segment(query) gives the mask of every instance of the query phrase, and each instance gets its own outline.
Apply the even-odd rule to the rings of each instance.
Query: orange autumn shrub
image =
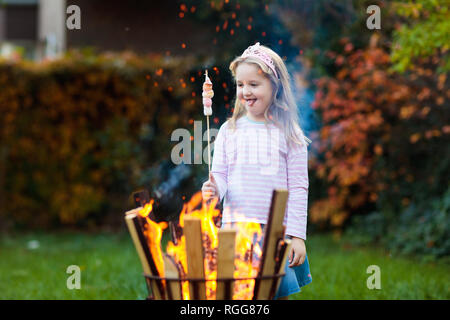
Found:
[[[0,61],[0,218],[2,226],[45,227],[59,226],[94,225],[111,220],[118,220],[127,207],[129,194],[138,187],[149,188],[152,182],[152,166],[166,156],[171,147],[170,134],[176,127],[186,127],[190,114],[198,109],[192,102],[189,63],[188,58],[138,57],[130,53],[118,54],[87,55],[74,52],[58,60],[39,63]]]
[[[341,227],[353,215],[366,213],[376,210],[388,210],[398,212],[412,201],[426,201],[429,197],[441,195],[446,189],[450,172],[449,152],[450,116],[448,100],[450,96],[447,75],[434,72],[439,63],[439,57],[423,59],[408,73],[401,75],[390,72],[391,63],[388,51],[376,43],[373,38],[369,47],[363,50],[355,50],[353,45],[346,39],[342,39],[342,53],[329,52],[328,56],[335,61],[336,72],[334,77],[324,77],[317,80],[317,91],[313,107],[322,118],[322,126],[316,134],[316,141],[312,146],[318,153],[312,160],[311,170],[327,183],[327,196],[312,204],[310,212],[310,222]]]

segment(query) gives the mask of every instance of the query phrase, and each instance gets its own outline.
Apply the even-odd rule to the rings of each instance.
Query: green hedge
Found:
[[[425,261],[432,260],[439,258],[450,258],[450,188],[448,188],[442,197],[437,197],[433,198],[428,201],[414,202],[410,203],[399,215],[391,212],[374,212],[365,216],[355,216],[352,220],[352,225],[346,230],[346,234],[355,242],[359,244],[363,244],[378,243],[395,253],[408,255],[413,254]]]
[[[177,127],[189,128],[189,118],[198,113],[200,100],[193,101],[191,78],[200,76],[190,69],[195,63],[187,58],[171,58],[159,56],[139,57],[129,53],[99,55],[73,52],[58,60],[40,63],[0,61],[0,217],[2,226],[43,227],[85,225],[94,225],[112,218],[118,220],[127,207],[129,196],[136,188],[148,186],[156,182],[155,171],[159,162],[170,155],[171,133]]]

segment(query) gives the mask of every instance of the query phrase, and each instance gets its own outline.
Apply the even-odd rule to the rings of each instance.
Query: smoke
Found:
[[[154,187],[151,193],[151,197],[156,201],[153,208],[156,220],[164,220],[169,221],[177,217],[183,208],[184,202],[182,198],[183,191],[182,189],[184,184],[192,175],[192,167],[185,164],[181,164],[169,169],[168,164],[162,164],[160,168],[163,174],[168,177],[158,186]]]

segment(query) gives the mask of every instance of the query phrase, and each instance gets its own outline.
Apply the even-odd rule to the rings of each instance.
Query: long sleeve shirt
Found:
[[[284,222],[286,226],[286,234],[306,240],[308,190],[309,186],[307,164],[308,154],[306,145],[288,144],[284,132],[272,124],[253,121],[244,116],[237,120],[235,130],[228,128],[228,121],[221,126],[214,142],[214,152],[211,170],[219,190],[220,201],[224,200],[222,216],[222,222],[251,221],[266,224],[268,219],[273,189],[287,189],[289,193]]]

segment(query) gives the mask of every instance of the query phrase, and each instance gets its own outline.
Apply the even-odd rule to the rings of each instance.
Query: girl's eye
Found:
[[[259,86],[258,85],[258,84],[249,84],[253,87]],[[237,84],[238,87],[242,87],[244,85],[242,84]]]

